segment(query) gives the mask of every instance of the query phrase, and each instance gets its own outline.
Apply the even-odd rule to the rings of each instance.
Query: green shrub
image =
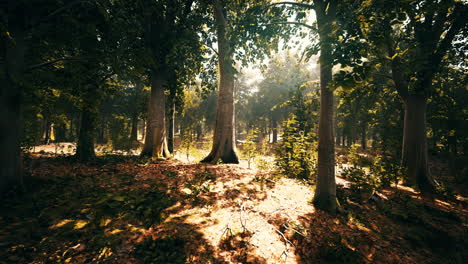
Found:
[[[283,130],[282,139],[278,146],[275,162],[279,173],[291,178],[304,179],[311,179],[311,174],[315,171],[316,159],[313,155],[315,148],[315,144],[313,143],[311,135],[304,133],[304,131],[299,128],[298,122],[294,119],[289,119],[282,123]]]
[[[380,188],[389,187],[392,183],[397,184],[402,179],[404,174],[404,170],[399,161],[395,158],[389,155],[379,154],[374,158],[374,162],[370,168],[371,172],[375,177],[379,179],[380,183]]]
[[[248,132],[245,142],[242,146],[242,150],[241,152],[243,159],[247,160],[249,170],[251,167],[251,162],[257,157],[258,153],[257,145],[256,141],[257,135],[257,131],[253,129]]]

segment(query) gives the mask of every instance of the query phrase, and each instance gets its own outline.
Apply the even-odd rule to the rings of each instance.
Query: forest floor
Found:
[[[348,199],[342,202],[342,210],[335,216],[316,210],[311,203],[313,186],[298,180],[274,177],[270,172],[248,169],[239,165],[210,165],[185,163],[174,160],[148,163],[136,157],[112,155],[99,157],[94,163],[74,164],[69,156],[32,155],[27,192],[10,194],[2,203],[0,210],[0,263],[249,263],[462,263],[468,258],[467,245],[468,201],[460,195],[449,199],[440,197],[422,198],[410,188],[390,188],[376,194],[368,202],[358,202]],[[343,179],[337,178],[340,183],[346,183]]]

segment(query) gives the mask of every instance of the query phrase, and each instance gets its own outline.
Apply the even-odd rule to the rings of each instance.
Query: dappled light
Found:
[[[468,46],[467,1],[391,0],[242,0],[78,0],[0,1],[0,200],[0,264],[193,264],[323,264],[407,264],[466,263],[468,258],[468,185],[467,54]]]

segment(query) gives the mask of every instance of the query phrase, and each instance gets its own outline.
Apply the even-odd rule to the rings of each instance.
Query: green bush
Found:
[[[280,174],[291,178],[304,179],[316,178],[310,175],[315,172],[316,163],[316,159],[313,154],[316,148],[311,136],[310,133],[307,134],[299,128],[298,122],[294,119],[289,119],[282,123],[283,130],[282,139],[278,146],[275,162],[277,169]]]
[[[380,188],[380,183],[379,179],[368,173],[364,169],[357,167],[352,166],[347,168],[343,169],[342,174],[343,178],[350,180],[350,190],[353,196],[362,200],[367,200],[372,194],[376,190]]]
[[[374,176],[380,180],[380,188],[388,187],[392,184],[398,184],[399,180],[403,179],[404,171],[403,167],[400,164],[399,160],[389,155],[379,154],[374,158],[374,162],[370,168],[371,172]]]

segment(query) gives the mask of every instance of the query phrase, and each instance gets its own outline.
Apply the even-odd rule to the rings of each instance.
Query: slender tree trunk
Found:
[[[277,121],[274,119],[273,118],[272,125],[272,129],[273,133],[272,138],[272,143],[277,143],[278,139],[278,132]]]
[[[345,134],[344,128],[343,128],[341,136],[341,142],[342,140],[341,145],[343,147],[345,147],[345,137],[346,139]]]
[[[428,154],[426,132],[426,97],[411,95],[405,99],[405,106],[404,129],[403,137],[402,160],[402,164],[407,170],[407,184],[414,186],[418,186],[422,192],[429,192],[433,191],[435,184],[428,166]]]
[[[168,120],[168,149],[170,153],[173,153],[174,151],[174,143],[175,125],[175,103],[172,103],[168,117],[169,117]]]
[[[215,129],[212,149],[209,155],[200,162],[216,163],[220,159],[225,163],[240,163],[237,155],[235,146],[234,105],[234,74],[235,72],[233,67],[232,52],[229,41],[226,37],[227,23],[222,4],[219,0],[215,0],[213,4],[217,30],[218,52],[218,60],[219,76],[218,85],[219,93],[217,105],[217,111]]]
[[[131,124],[131,132],[130,139],[132,142],[137,141],[138,129],[138,117],[135,113],[132,117]]]
[[[76,152],[75,156],[78,162],[86,162],[96,158],[94,144],[96,131],[98,102],[95,94],[97,89],[96,85],[92,84],[87,88],[86,96],[84,96],[85,100],[85,104],[82,110],[80,126],[78,139]]]
[[[364,148],[364,151],[367,147],[367,125],[364,121],[363,126],[361,132],[361,146],[363,150]]]
[[[336,193],[335,170],[334,135],[334,127],[333,92],[329,86],[332,80],[332,37],[333,31],[332,24],[335,19],[335,8],[331,5],[336,3],[325,4],[323,1],[316,1],[315,6],[320,42],[320,111],[318,135],[318,167],[317,184],[314,196],[313,203],[317,208],[331,213],[335,213],[337,208]]]
[[[101,119],[100,125],[98,130],[97,143],[100,144],[105,144],[107,143],[106,130],[106,124],[107,126],[106,118],[103,116]]]
[[[51,125],[51,124],[48,118],[47,117],[44,121],[43,130],[44,128],[43,134],[43,138],[42,143],[47,145],[48,144],[50,143]]]
[[[147,124],[146,120],[142,120],[141,129],[140,134],[141,132],[141,140],[144,140],[145,139],[146,125]]]
[[[64,142],[66,139],[66,129],[65,125],[61,123],[62,124],[58,124],[54,127],[55,133],[55,142]]]
[[[339,129],[337,128],[336,127],[336,131],[335,144],[338,146],[340,146],[341,140],[340,135],[341,137],[341,133],[339,133]]]
[[[2,52],[5,56],[0,79],[0,144],[1,148],[0,153],[0,195],[14,187],[23,185],[22,162],[20,146],[22,119],[21,110],[22,98],[22,88],[20,84],[22,80],[22,74],[24,66],[24,58],[26,47],[24,39],[25,34],[21,27],[12,26],[7,37],[4,33],[0,37]]]

